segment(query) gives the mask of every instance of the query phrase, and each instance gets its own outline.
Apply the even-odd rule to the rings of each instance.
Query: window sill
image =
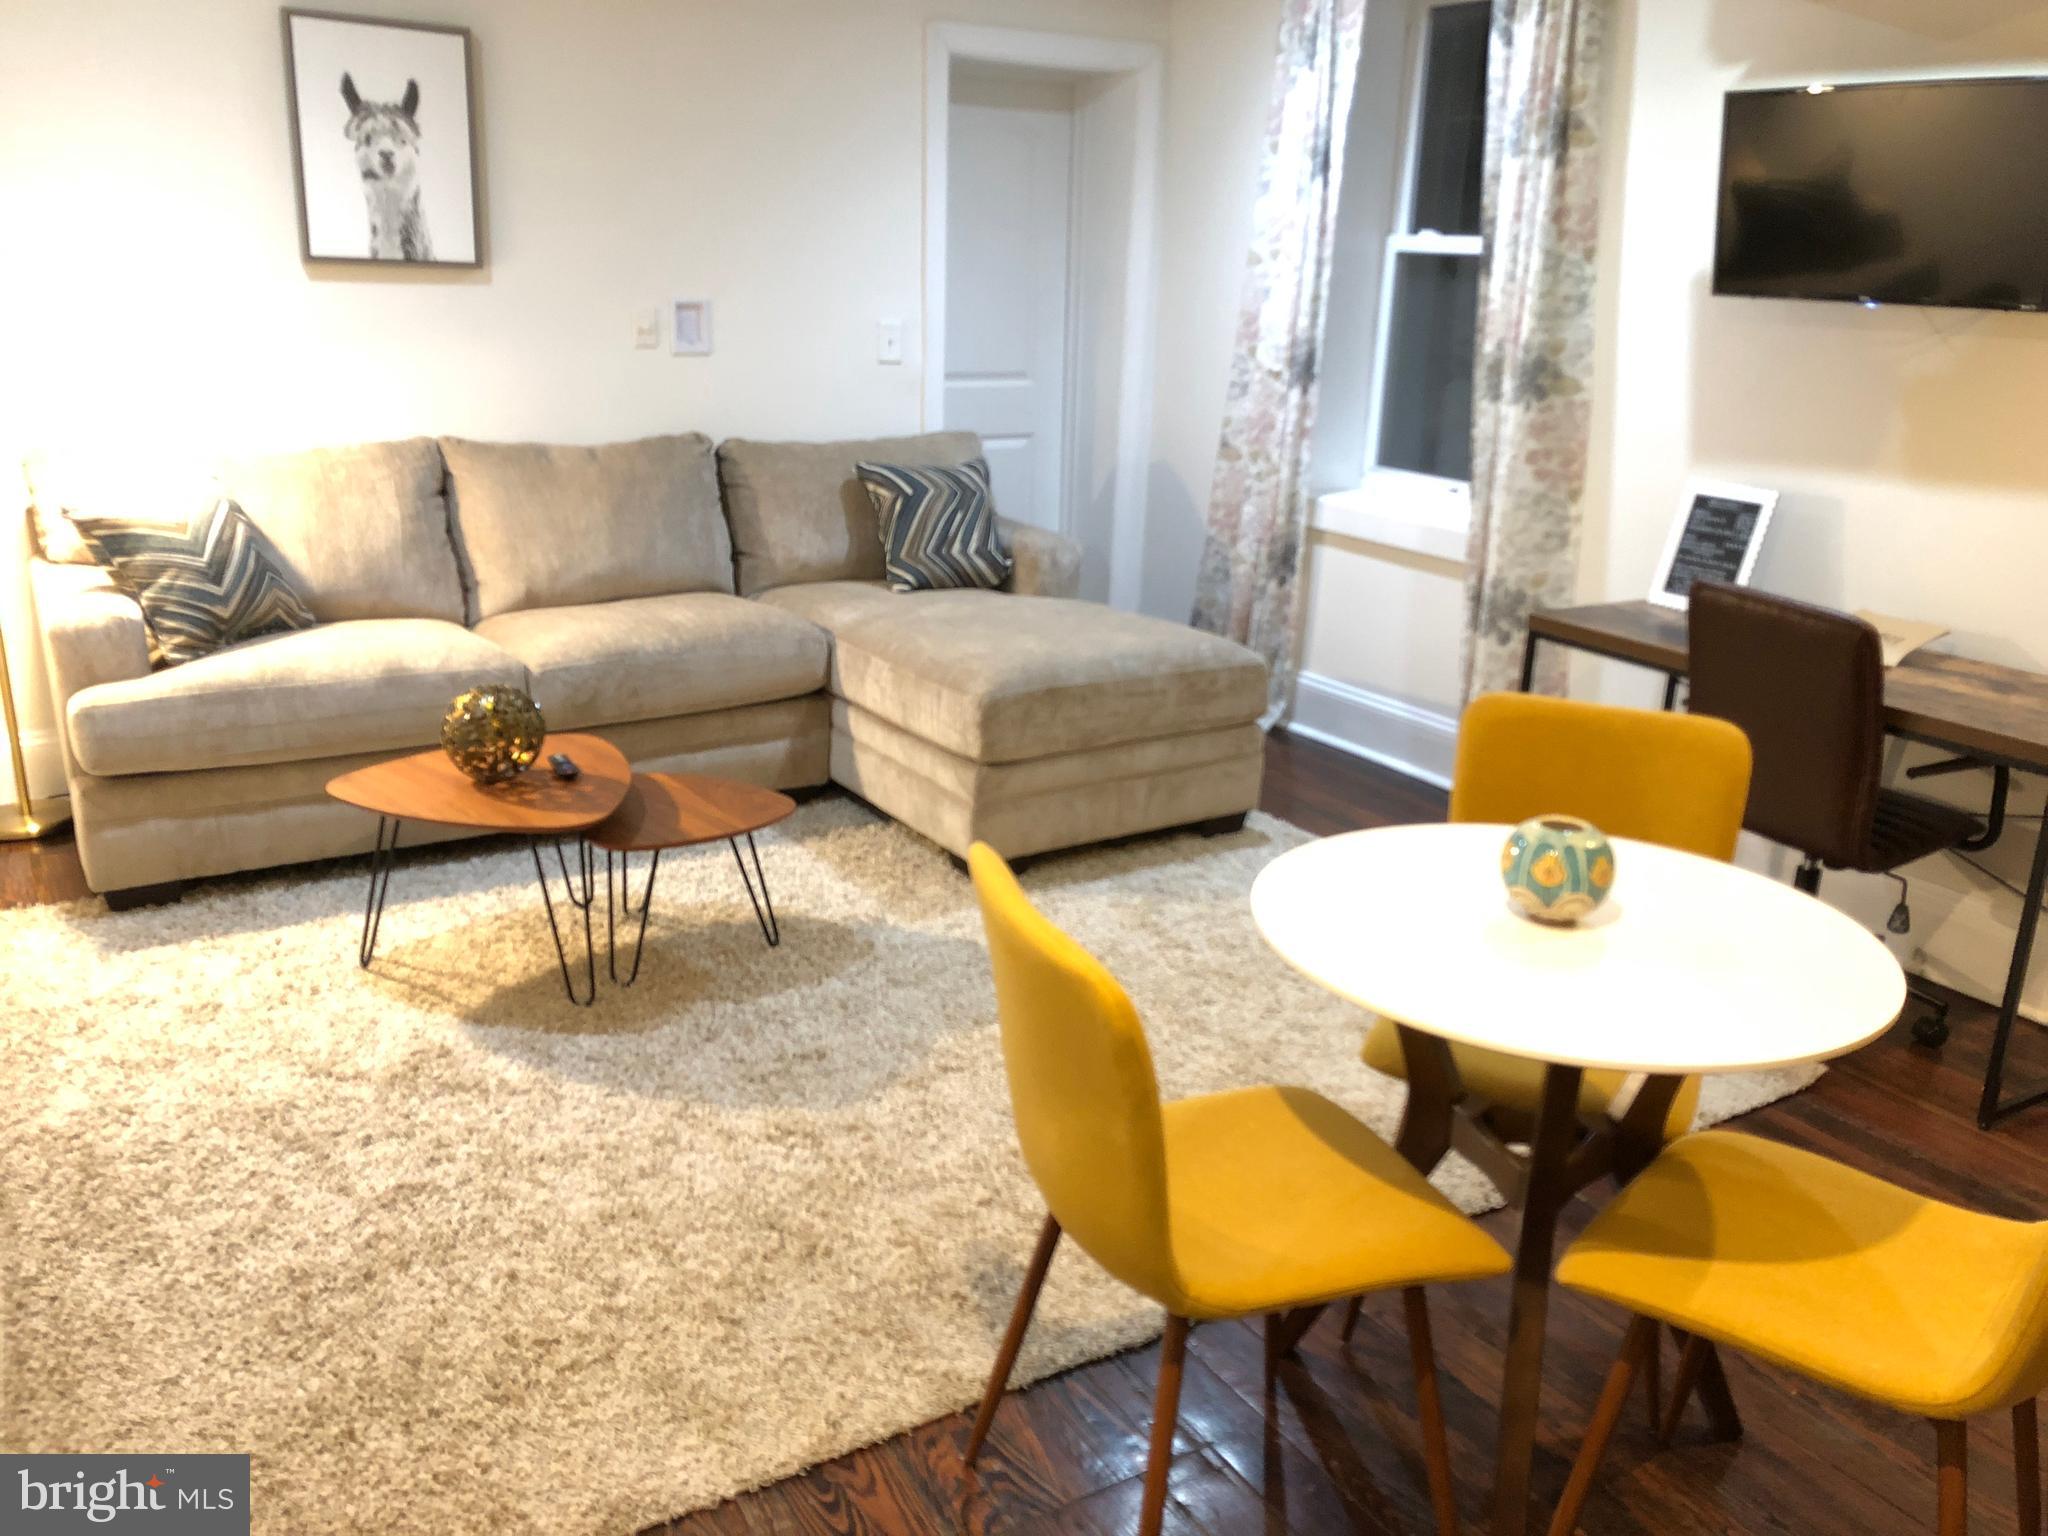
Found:
[[[1364,483],[1357,489],[1326,493],[1316,499],[1311,523],[1316,530],[1408,553],[1461,564],[1465,561],[1470,523],[1470,489],[1467,483],[1400,471],[1375,469],[1368,471]]]

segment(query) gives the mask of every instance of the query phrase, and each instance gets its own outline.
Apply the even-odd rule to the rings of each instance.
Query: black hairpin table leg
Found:
[[[363,928],[359,943],[359,967],[367,968],[373,960],[403,820],[379,816],[375,843],[370,858],[370,878]],[[389,843],[385,842],[387,825],[389,829]]]
[[[575,1006],[589,1006],[594,1002],[596,987],[592,909],[594,902],[594,853],[590,844],[581,837],[576,839],[578,870],[572,875],[558,839],[555,845],[565,887],[565,899],[569,906],[582,912],[586,958],[586,990],[580,998],[574,986],[567,952],[560,930],[550,890],[550,882],[540,855],[540,838],[533,838],[530,847],[568,999]]]
[[[636,981],[642,958],[652,896],[659,864],[660,849],[653,851],[642,900],[636,908],[630,898],[630,856],[625,852],[618,852],[617,906],[620,919],[629,920],[637,915],[639,922],[630,970],[623,980],[618,974],[614,900],[613,851],[606,850],[607,928],[608,971],[613,983],[628,988]]]
[[[746,862],[741,858],[736,837],[728,839],[767,944],[772,948],[780,945],[779,921],[776,916],[753,834],[748,832],[746,838],[753,863],[753,876],[749,876]],[[756,895],[756,880],[760,892]]]

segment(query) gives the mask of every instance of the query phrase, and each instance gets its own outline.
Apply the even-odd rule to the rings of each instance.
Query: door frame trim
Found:
[[[944,419],[946,278],[951,77],[954,60],[1001,63],[1079,74],[1131,78],[1137,92],[1132,161],[1133,200],[1125,266],[1122,349],[1124,364],[1119,375],[1116,442],[1117,483],[1113,499],[1109,599],[1113,607],[1136,609],[1140,593],[1153,394],[1158,194],[1163,86],[1163,50],[1156,44],[1135,40],[942,22],[927,27],[925,118],[922,425],[929,430]]]

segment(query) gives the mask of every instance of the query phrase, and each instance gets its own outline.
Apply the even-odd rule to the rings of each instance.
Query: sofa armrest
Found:
[[[1007,589],[1018,594],[1069,598],[1078,595],[1082,549],[1078,542],[1063,535],[998,515],[999,531],[1010,549],[1014,569]]]
[[[140,605],[114,587],[106,572],[97,566],[54,563],[37,557],[29,562],[30,582],[52,691],[60,720],[70,699],[84,689],[107,682],[147,676],[151,670],[148,637]]]

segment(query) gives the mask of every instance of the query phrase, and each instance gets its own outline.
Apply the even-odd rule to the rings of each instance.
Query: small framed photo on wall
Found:
[[[1780,493],[1773,490],[1714,481],[1696,480],[1688,483],[1684,506],[1671,527],[1647,598],[1651,603],[1679,610],[1688,608],[1690,588],[1699,580],[1747,585],[1750,580]]]
[[[680,300],[673,303],[672,350],[674,355],[706,356],[712,354],[711,307],[708,300]]]
[[[482,261],[474,131],[471,35],[463,28],[286,9],[282,14],[301,251],[304,260],[477,267]]]

